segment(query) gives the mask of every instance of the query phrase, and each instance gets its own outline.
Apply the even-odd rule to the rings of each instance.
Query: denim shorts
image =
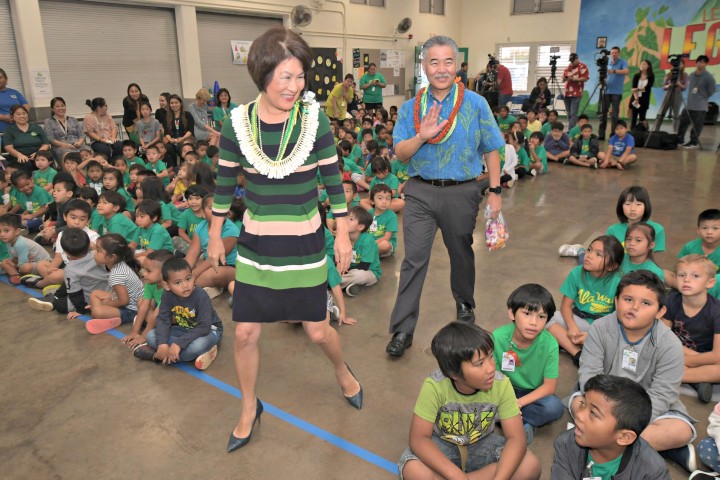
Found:
[[[468,452],[467,464],[465,471],[467,473],[479,470],[490,464],[498,462],[502,453],[506,438],[491,432],[489,435],[479,441],[467,446]],[[431,438],[434,444],[438,447],[445,457],[452,461],[459,468],[461,468],[460,454],[458,447],[454,444],[444,441],[434,434]],[[398,462],[398,466],[401,480],[403,477],[403,470],[406,463],[411,460],[420,460],[408,447],[402,454]]]
[[[120,316],[122,324],[128,323],[132,323],[137,315],[137,310],[132,310],[125,306],[120,307],[120,311],[121,315]]]

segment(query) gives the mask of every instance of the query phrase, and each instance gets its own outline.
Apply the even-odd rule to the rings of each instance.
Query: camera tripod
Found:
[[[687,105],[677,84],[678,76],[679,72],[674,72],[671,81],[671,87],[667,92],[662,102],[661,107],[658,113],[652,130],[648,132],[646,140],[643,147],[646,148],[652,135],[656,134],[661,131],[662,123],[668,112],[671,106],[675,104],[676,94],[681,100],[682,109],[680,115],[681,118],[683,113],[687,114]],[[701,151],[703,149],[699,139],[698,133],[695,129],[694,122],[690,121],[691,132],[694,132],[698,138],[698,146]],[[717,149],[720,150],[720,145]]]
[[[551,95],[553,109],[555,109],[555,103],[558,99],[560,94],[564,92],[556,76],[556,71],[557,67],[556,64],[556,60],[551,61],[551,73],[550,78],[548,84],[548,89]]]
[[[588,98],[587,103],[583,107],[579,114],[579,115],[583,114],[589,105],[590,105],[591,101],[595,94],[599,90],[598,108],[598,112],[601,116],[608,113],[604,110],[608,107],[606,100],[605,102],[606,94],[606,90],[607,86],[606,83],[607,73],[606,69],[605,72],[601,71],[599,73],[599,77],[598,82]]]

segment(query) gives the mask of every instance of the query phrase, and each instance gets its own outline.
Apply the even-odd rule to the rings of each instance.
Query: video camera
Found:
[[[596,55],[595,62],[596,60],[596,64],[599,68],[603,68],[607,69],[607,68],[609,61],[608,55],[610,55],[610,51],[605,49],[601,49]]]
[[[488,62],[488,66],[492,67],[498,65],[499,63],[499,62],[496,57],[491,54],[488,54],[489,61]]]
[[[668,60],[671,65],[673,69],[679,68],[680,66],[681,60],[684,58],[689,58],[689,54],[671,54],[669,55],[668,56]]]

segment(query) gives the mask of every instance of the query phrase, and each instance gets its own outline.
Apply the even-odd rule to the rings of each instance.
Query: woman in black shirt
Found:
[[[129,138],[139,145],[139,138],[135,132],[135,122],[141,118],[139,111],[139,107],[142,102],[149,102],[148,97],[142,93],[139,85],[135,83],[130,83],[127,88],[127,95],[123,100],[123,107],[124,111],[123,116],[122,123],[127,133]]]

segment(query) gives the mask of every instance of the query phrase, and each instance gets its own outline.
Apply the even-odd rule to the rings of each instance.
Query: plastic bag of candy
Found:
[[[485,210],[486,226],[486,245],[490,251],[500,250],[506,246],[509,236],[508,229],[501,212],[496,219],[492,219],[491,216],[492,211],[490,206],[488,205]]]

